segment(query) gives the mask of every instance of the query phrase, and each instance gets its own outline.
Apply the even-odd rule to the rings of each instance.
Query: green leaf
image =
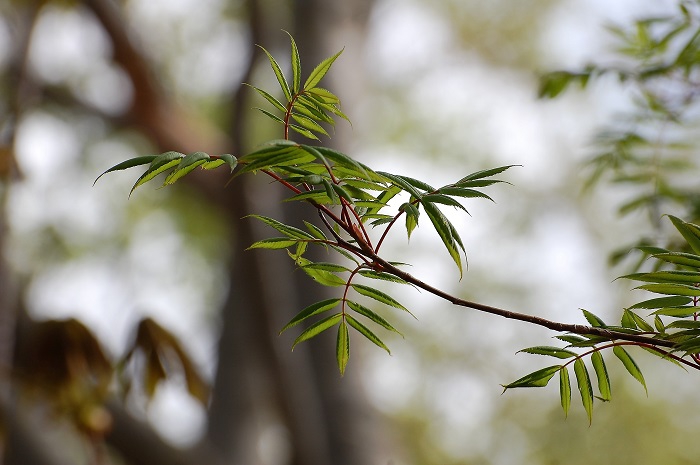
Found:
[[[285,31],[288,34],[290,39],[291,45],[291,59],[293,78],[292,92],[296,95],[300,91],[301,75],[301,66],[299,52],[296,44],[292,36],[289,32]]]
[[[427,202],[442,204],[458,208],[466,212],[466,208],[454,199],[446,195],[438,194],[429,194],[421,197],[421,203],[423,204]]]
[[[653,257],[659,260],[679,265],[687,266],[695,268],[700,268],[700,256],[687,253],[669,252],[667,253],[658,253],[653,255]]]
[[[271,238],[262,240],[255,242],[246,249],[284,249],[295,245],[300,241],[296,239],[291,239],[284,237],[278,237],[276,238]]]
[[[623,364],[629,373],[637,380],[641,383],[648,395],[648,393],[645,381],[643,376],[637,364],[627,352],[625,349],[620,346],[615,346],[612,351]]]
[[[310,139],[315,140],[319,140],[319,139],[314,133],[307,129],[298,125],[293,124],[289,124],[289,128],[302,135]]]
[[[600,351],[594,351],[591,356],[591,361],[597,377],[599,391],[602,400],[607,401],[611,401],[611,389],[610,380],[605,363]]]
[[[414,230],[418,225],[418,221],[420,213],[419,209],[414,204],[410,202],[406,202],[399,207],[399,211],[406,212],[406,218],[405,223],[408,239],[410,240],[411,235]]]
[[[314,239],[314,237],[308,233],[302,230],[292,226],[287,225],[276,220],[275,219],[260,215],[248,215],[247,217],[255,218],[274,228],[275,229],[291,238],[304,239]]]
[[[586,310],[582,309],[581,309],[585,317],[590,324],[594,327],[600,327],[604,328],[607,326],[602,319],[601,319],[592,313]]]
[[[301,311],[280,330],[279,334],[281,334],[288,329],[299,324],[306,319],[310,317],[324,312],[334,308],[342,301],[338,298],[332,298],[315,303],[307,307]]]
[[[320,240],[327,240],[327,237],[322,230],[313,224],[307,221],[304,221],[304,223],[311,234],[315,237]]]
[[[561,405],[564,411],[566,417],[568,417],[568,413],[570,408],[572,395],[571,392],[571,386],[568,372],[567,367],[563,366],[559,369],[560,375],[560,393]]]
[[[129,195],[130,197],[135,189],[154,178],[160,174],[178,165],[181,161],[185,154],[173,151],[169,151],[157,156],[151,163],[148,169],[136,182],[132,187]]]
[[[333,287],[344,286],[347,282],[343,279],[330,272],[318,269],[311,268],[307,266],[302,266],[302,270],[314,280],[320,284],[326,286]]]
[[[350,352],[348,328],[344,321],[339,324],[337,336],[336,351],[337,364],[342,377],[344,375],[347,364],[349,360]]]
[[[439,193],[446,195],[458,197],[469,198],[484,198],[493,201],[493,199],[488,195],[476,190],[459,187],[446,187],[439,189]]]
[[[519,165],[509,165],[505,166],[489,169],[478,171],[467,176],[459,180],[455,185],[459,186],[464,184],[467,182],[494,176],[503,172],[515,166],[521,166]]]
[[[644,282],[665,283],[700,283],[700,272],[691,271],[675,270],[671,271],[667,270],[658,271],[645,273],[637,273],[621,276],[621,278]]]
[[[346,313],[345,317],[348,323],[365,337],[379,347],[383,349],[388,353],[391,354],[390,350],[388,348],[372,331],[350,315]]]
[[[392,274],[384,272],[376,272],[378,271],[364,269],[359,271],[358,274],[365,278],[372,279],[381,280],[395,283],[404,284],[409,284],[408,282]]]
[[[520,350],[518,353],[522,352],[531,354],[552,356],[558,358],[562,359],[566,359],[577,355],[576,353],[569,350],[551,346],[537,346]]]
[[[322,61],[312,72],[309,76],[304,84],[303,89],[304,91],[308,91],[314,88],[322,79],[329,70],[333,63],[343,51],[342,49],[341,51]]]
[[[547,385],[550,380],[563,366],[561,365],[555,365],[538,370],[523,377],[507,385],[504,385],[504,391],[511,388],[532,387],[543,387]]]
[[[416,189],[413,185],[406,181],[403,177],[395,175],[390,173],[384,172],[378,172],[376,173],[386,178],[390,181],[395,185],[401,188],[407,192],[412,196],[418,199],[422,197],[423,193]]]
[[[383,318],[368,308],[358,303],[351,301],[346,301],[348,306],[353,310],[358,313],[366,317],[375,323],[390,331],[398,334],[402,336],[404,335],[397,330],[389,323]]]
[[[573,335],[563,335],[559,336],[555,336],[555,338],[563,341],[573,345],[586,342],[588,341],[587,339],[579,336]]]
[[[578,388],[582,399],[582,403],[587,414],[590,424],[592,420],[593,396],[592,386],[588,372],[582,359],[578,358],[574,363],[574,371],[576,376]]]
[[[673,224],[676,228],[681,234],[696,254],[700,254],[700,236],[698,233],[698,227],[692,228],[690,224],[685,222],[679,218],[671,215],[667,215]]]
[[[411,312],[397,301],[388,295],[378,290],[365,285],[357,284],[351,284],[352,288],[360,294],[390,306],[407,312],[413,316]]]
[[[328,132],[324,128],[314,121],[308,117],[297,113],[292,113],[291,115],[294,120],[302,127],[308,130],[313,132],[313,131],[329,136]]]
[[[650,324],[646,322],[643,318],[635,313],[630,311],[630,313],[635,322],[635,323],[641,330],[647,332],[652,333],[654,332],[654,328],[652,328]]]
[[[684,306],[686,307],[672,307],[662,308],[652,313],[653,315],[657,315],[668,316],[678,318],[683,318],[695,315],[699,309],[696,307]]]
[[[202,165],[210,159],[209,155],[203,152],[194,152],[184,156],[178,166],[178,168],[168,175],[164,181],[163,186],[170,185],[172,184],[193,170]]]
[[[123,170],[133,167],[151,163],[155,159],[159,156],[157,155],[150,155],[146,156],[137,157],[133,158],[120,163],[110,168],[99,175],[94,182],[93,187],[99,179],[104,175],[108,173],[116,171]]]
[[[306,269],[312,269],[325,271],[333,273],[346,272],[351,271],[346,267],[333,263],[328,263],[322,262],[314,263],[311,262],[302,266],[302,267]]]
[[[670,297],[664,297],[651,299],[643,301],[633,305],[628,309],[650,309],[666,307],[679,307],[687,304],[692,302],[692,298],[685,296],[672,296]]]
[[[276,122],[284,125],[285,124],[284,120],[280,117],[276,115],[275,115],[267,110],[257,107],[253,108],[261,112]]]
[[[339,104],[340,102],[339,98],[334,94],[328,90],[323,88],[315,87],[311,89],[306,89],[307,92],[313,95],[318,98],[322,98],[326,103],[331,104]]]
[[[316,336],[326,330],[332,327],[336,324],[340,322],[342,318],[342,314],[338,313],[320,320],[312,325],[298,336],[294,342],[292,347],[292,351],[295,346],[302,342],[312,338]]]
[[[262,49],[267,56],[271,66],[277,79],[280,86],[288,102],[292,100],[292,95],[288,84],[285,78],[279,65],[272,55],[262,46],[258,45],[259,48]]]
[[[636,287],[636,289],[644,289],[655,293],[672,295],[677,296],[700,296],[700,288],[693,286],[681,284],[675,284],[665,283],[663,284],[648,284]]]
[[[314,149],[319,152],[326,158],[330,160],[334,163],[347,169],[354,173],[359,178],[367,180],[380,182],[384,181],[380,176],[368,167],[360,163],[343,153],[326,147],[314,146]]]
[[[458,235],[456,235],[456,231],[449,221],[436,206],[430,203],[426,203],[422,206],[454,262],[458,267],[461,280],[463,273],[462,260],[459,252],[458,245],[464,250]]]
[[[254,86],[248,84],[244,84],[252,88],[257,92],[276,108],[285,114],[287,108],[276,98],[264,90]]]

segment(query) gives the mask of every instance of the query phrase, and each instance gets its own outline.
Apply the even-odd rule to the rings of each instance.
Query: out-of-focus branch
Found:
[[[214,465],[224,465],[225,462],[204,443],[186,450],[176,448],[167,443],[146,423],[136,419],[116,403],[109,403],[108,408],[112,418],[112,428],[110,433],[107,437],[107,442],[112,446],[132,465],[197,465],[201,464]]]

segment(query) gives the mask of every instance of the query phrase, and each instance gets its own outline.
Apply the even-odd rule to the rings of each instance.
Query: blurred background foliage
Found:
[[[405,295],[419,319],[400,321],[406,340],[390,341],[392,357],[364,343],[342,381],[335,367],[331,341],[322,338],[289,352],[293,335],[276,336],[288,318],[323,293],[293,270],[284,256],[242,249],[268,232],[241,217],[253,212],[295,222],[309,211],[281,208],[279,190],[259,178],[239,179],[224,189],[226,177],[194,177],[172,189],[142,189],[129,201],[130,174],[118,174],[91,188],[98,173],[126,158],[169,150],[242,153],[266,138],[279,136],[265,118],[249,109],[259,102],[242,81],[273,89],[274,77],[253,44],[262,44],[277,57],[287,54],[287,30],[295,35],[305,67],[345,47],[329,78],[354,126],[339,124],[332,143],[373,167],[439,183],[482,168],[513,163],[524,166],[508,176],[513,185],[495,192],[496,205],[475,204],[469,218],[455,218],[471,263],[464,279],[457,283],[431,234],[416,230],[409,245],[398,235],[384,252],[412,264],[414,275],[462,297],[567,322],[581,322],[579,306],[614,320],[631,297],[624,285],[610,283],[623,269],[608,267],[607,254],[646,235],[656,237],[658,215],[634,211],[619,219],[616,209],[636,192],[625,186],[604,184],[582,197],[583,161],[600,153],[593,134],[635,107],[630,87],[607,75],[550,103],[536,100],[539,73],[557,68],[582,68],[591,61],[614,63],[615,36],[603,28],[610,23],[632,28],[634,18],[675,13],[676,1],[527,0],[523,1],[387,0],[119,0],[16,0],[0,4],[0,243],[3,253],[0,280],[1,449],[7,464],[187,464],[334,465],[367,463],[406,465],[607,463],[692,464],[700,451],[687,433],[696,429],[694,376],[641,356],[650,395],[611,368],[616,395],[612,404],[598,405],[592,427],[578,408],[564,421],[554,387],[502,394],[500,385],[540,366],[541,361],[514,352],[545,341],[549,332],[455,308],[418,293]],[[200,379],[211,389],[206,400]]]

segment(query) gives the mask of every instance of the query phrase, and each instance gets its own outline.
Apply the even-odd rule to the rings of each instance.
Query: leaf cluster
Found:
[[[547,346],[531,347],[520,352],[547,356],[569,360],[566,364],[547,367],[529,374],[505,386],[506,389],[520,387],[544,387],[556,373],[560,373],[560,397],[564,412],[568,413],[571,402],[571,388],[566,366],[572,363],[582,402],[590,421],[594,397],[592,383],[583,359],[589,356],[596,375],[600,400],[610,401],[612,392],[608,373],[602,352],[609,348],[631,376],[646,388],[645,380],[639,367],[624,346],[636,346],[675,364],[700,369],[700,326],[698,305],[700,296],[700,226],[685,222],[675,216],[669,216],[672,223],[694,253],[676,252],[660,248],[645,247],[644,251],[656,260],[672,267],[672,269],[628,274],[621,278],[644,283],[634,288],[657,294],[655,297],[643,300],[624,309],[619,326],[607,325],[602,319],[590,312],[583,310],[584,317],[592,327],[602,328],[624,334],[647,336],[648,342],[631,342],[598,336],[569,334],[555,337],[569,344],[563,348]],[[647,316],[639,315],[641,311],[651,311]]]
[[[267,91],[255,86],[250,86],[273,106],[274,111],[256,108],[274,121],[284,126],[285,139],[289,138],[289,129],[309,139],[319,140],[319,135],[329,135],[323,125],[335,126],[334,115],[349,121],[347,117],[340,109],[340,99],[327,89],[317,86],[330,69],[335,60],[340,56],[342,50],[324,60],[314,68],[302,85],[302,71],[299,50],[292,36],[288,33],[290,39],[291,47],[291,57],[292,79],[288,81],[276,59],[263,47],[259,46],[268,58],[284,97],[284,101],[280,100]]]
[[[679,2],[677,12],[667,16],[643,18],[636,21],[629,27],[612,26],[608,29],[618,41],[616,64],[590,64],[577,71],[557,71],[546,74],[541,78],[539,96],[553,99],[574,83],[586,88],[590,81],[603,75],[617,76],[632,96],[633,109],[626,114],[618,115],[598,135],[595,153],[588,162],[585,188],[589,189],[604,179],[615,185],[629,186],[632,194],[618,206],[618,213],[622,216],[637,212],[647,213],[655,235],[659,235],[661,211],[673,211],[694,222],[700,218],[700,202],[691,173],[699,171],[693,155],[696,146],[694,125],[698,109],[697,75],[700,70],[700,5],[696,2]],[[627,255],[629,244],[612,254],[611,259],[615,263]],[[653,242],[643,237],[631,245],[636,248]],[[637,267],[649,256],[643,253]],[[683,243],[667,244],[675,248]]]

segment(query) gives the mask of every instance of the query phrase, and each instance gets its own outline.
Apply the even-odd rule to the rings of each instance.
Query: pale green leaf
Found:
[[[290,328],[297,325],[309,317],[322,313],[334,308],[342,301],[338,298],[333,298],[314,303],[301,311],[280,330],[280,334]]]
[[[389,323],[383,318],[368,308],[358,303],[351,301],[347,301],[347,305],[353,310],[358,313],[366,317],[375,323],[392,332],[394,332],[402,336],[404,335],[397,330]]]
[[[337,363],[341,376],[344,375],[347,364],[349,360],[350,352],[349,338],[348,329],[346,324],[344,321],[339,324],[337,336],[336,349],[336,355]]]
[[[390,354],[390,350],[388,348],[372,331],[350,315],[346,314],[345,317],[348,323],[361,334],[366,338],[372,342],[379,347],[383,349]]]
[[[641,383],[647,393],[646,383],[643,376],[637,364],[627,352],[625,349],[620,346],[615,346],[612,351],[623,364],[627,370],[635,379]]]
[[[339,52],[324,60],[314,69],[305,82],[303,88],[304,91],[308,91],[314,88],[319,83],[329,70],[334,62],[344,50],[339,51]]]
[[[184,156],[178,166],[178,168],[169,174],[164,181],[163,186],[170,185],[195,169],[210,160],[209,155],[203,152],[194,152]]]
[[[529,374],[507,385],[504,385],[504,391],[511,388],[532,387],[543,387],[547,385],[550,380],[562,367],[562,365],[556,365],[554,366],[546,367]]]
[[[104,175],[111,172],[128,169],[129,168],[146,164],[150,164],[152,161],[158,157],[158,155],[149,155],[147,156],[143,156],[130,159],[120,163],[112,167],[105,171],[96,178],[93,185]]]
[[[531,354],[551,356],[556,358],[565,359],[570,358],[577,355],[576,353],[569,350],[551,346],[537,346],[520,350],[519,352],[527,353]]]
[[[559,369],[560,375],[560,395],[561,405],[564,412],[567,417],[570,409],[572,393],[571,390],[571,386],[568,372],[567,367],[563,366]]]
[[[302,342],[312,338],[316,336],[326,330],[334,326],[340,322],[342,318],[342,314],[338,313],[330,316],[313,324],[307,329],[299,335],[296,339],[293,344],[292,349],[293,350],[295,346]]]
[[[259,48],[262,49],[267,56],[271,66],[277,79],[280,86],[288,102],[292,100],[292,96],[290,88],[285,78],[279,65],[272,55],[262,46],[258,45]]]
[[[599,391],[601,399],[605,401],[611,401],[611,389],[610,380],[603,357],[599,351],[594,351],[591,356],[591,361],[597,377]]]
[[[590,425],[592,420],[593,398],[593,390],[588,372],[582,359],[578,358],[574,363],[574,371],[576,376],[578,388],[580,393],[583,405],[588,417]]]
[[[390,306],[407,312],[413,316],[411,312],[392,297],[378,290],[365,285],[357,284],[350,285],[360,294],[373,299]]]

